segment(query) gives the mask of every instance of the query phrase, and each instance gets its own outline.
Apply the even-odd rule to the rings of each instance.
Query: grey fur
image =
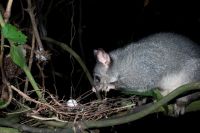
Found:
[[[114,85],[117,89],[123,88],[129,90],[141,92],[154,88],[158,87],[162,90],[166,91],[170,86],[166,85],[162,82],[172,81],[176,80],[176,75],[181,75],[177,78],[180,78],[180,83],[177,79],[177,85],[179,86],[183,84],[200,80],[200,50],[199,46],[187,38],[173,33],[156,33],[158,34],[151,35],[136,42],[131,43],[124,47],[116,49],[108,54],[111,59],[111,61],[107,68],[102,63],[98,61],[94,69],[94,77],[98,76],[100,78],[100,82],[95,79],[94,86],[96,90],[100,90],[109,91],[109,85]]]

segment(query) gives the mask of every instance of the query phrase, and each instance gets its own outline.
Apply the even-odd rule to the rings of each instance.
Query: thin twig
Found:
[[[27,0],[28,7],[26,11],[28,12],[31,20],[33,31],[35,35],[36,39],[39,49],[39,51],[44,51],[44,50],[41,39],[40,40],[39,32],[38,31],[36,22],[34,13],[33,12],[34,8],[32,7],[31,0]]]
[[[34,34],[32,34],[32,38],[31,49],[31,53],[30,54],[28,67],[31,72],[31,69],[33,60],[35,45],[35,38]],[[26,79],[24,90],[24,93],[27,93],[28,85],[29,82],[27,76]]]
[[[86,92],[79,96],[76,100],[78,102],[79,102],[89,96],[94,93],[92,90],[90,90]]]
[[[4,20],[6,24],[9,20],[11,13],[12,6],[13,0],[9,0],[7,6],[6,10],[4,14]]]
[[[57,112],[57,110],[53,107],[50,105],[49,104],[40,102],[34,99],[33,99],[21,91],[15,87],[16,86],[11,85],[11,88],[24,98],[28,101],[33,102],[40,105],[43,105],[51,109],[55,112]]]
[[[72,5],[71,3],[72,9],[72,15],[70,21],[71,19],[71,24],[70,35],[71,35],[70,39],[70,43],[69,43],[71,48],[72,48],[73,42],[76,34],[76,30],[74,22],[74,18],[75,12],[74,7],[75,9],[74,4],[74,0],[72,0]],[[70,60],[72,68],[70,75],[71,88],[70,92],[71,91],[70,97],[74,98],[73,97],[72,92],[74,92],[75,91],[74,86],[72,79],[73,79],[74,67],[74,60],[72,55],[70,53]]]
[[[38,61],[37,63],[36,63],[41,75],[42,79],[42,83],[43,93],[45,90],[45,75],[43,71],[43,66],[41,67]]]
[[[7,82],[3,84],[7,84],[6,85],[4,89],[7,88],[8,90],[8,98],[6,102],[7,103],[5,103],[2,105],[0,105],[0,109],[6,108],[11,102],[12,100],[13,95],[12,90],[10,87],[8,82]],[[3,89],[2,90],[3,92]]]
[[[52,120],[62,122],[69,122],[67,121],[61,120],[57,117],[53,117],[49,118],[44,117],[32,114],[27,114],[27,116],[38,120],[47,121],[51,121]]]

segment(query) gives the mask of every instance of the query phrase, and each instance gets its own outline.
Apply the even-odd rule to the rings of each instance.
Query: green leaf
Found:
[[[2,27],[2,32],[3,36],[9,40],[14,42],[18,44],[25,44],[27,40],[27,36],[26,36],[14,26],[10,24],[4,24],[6,25]]]
[[[0,106],[4,105],[6,102],[0,99]]]
[[[15,46],[17,45],[11,45],[10,53],[11,57],[11,58],[15,64],[16,64],[21,68],[23,69],[26,65],[26,60],[24,55],[22,46],[21,45]]]

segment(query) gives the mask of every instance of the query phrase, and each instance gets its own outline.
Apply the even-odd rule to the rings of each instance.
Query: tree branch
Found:
[[[151,106],[139,112],[132,114],[132,113],[122,117],[118,117],[111,119],[102,120],[98,121],[87,121],[83,122],[84,127],[89,128],[97,128],[111,126],[118,125],[134,121],[139,119],[157,110],[159,107],[164,105],[176,97],[184,92],[191,90],[195,90],[200,89],[200,83],[189,83],[191,84],[187,84],[180,87],[175,90]]]

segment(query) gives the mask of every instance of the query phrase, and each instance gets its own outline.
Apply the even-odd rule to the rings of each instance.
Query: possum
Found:
[[[177,88],[183,85],[188,83],[200,81],[200,46],[188,38],[184,36],[174,33],[157,33],[152,35],[145,37],[138,41],[130,43],[125,46],[112,51],[108,53],[102,49],[94,50],[94,54],[97,60],[93,73],[94,79],[93,91],[104,91],[108,92],[112,89],[117,89],[123,91],[128,91],[143,92],[151,90],[155,88],[159,88],[160,92],[164,96],[168,94]]]

